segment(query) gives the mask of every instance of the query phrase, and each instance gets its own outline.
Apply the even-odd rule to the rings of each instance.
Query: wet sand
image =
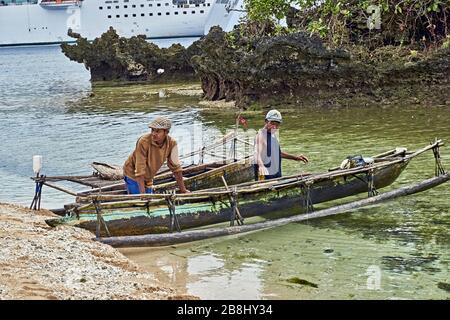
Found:
[[[88,299],[195,299],[195,297],[184,295],[158,281],[152,273],[143,269],[112,247],[93,241],[93,235],[88,231],[77,228],[62,226],[54,229],[47,226],[44,220],[55,215],[47,210],[35,212],[20,206],[0,203],[0,267],[2,271],[0,275],[0,299]]]

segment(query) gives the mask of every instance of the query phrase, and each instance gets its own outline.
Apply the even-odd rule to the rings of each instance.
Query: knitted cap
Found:
[[[149,128],[156,129],[170,129],[171,127],[171,122],[168,118],[164,117],[158,117],[152,121],[148,126]]]

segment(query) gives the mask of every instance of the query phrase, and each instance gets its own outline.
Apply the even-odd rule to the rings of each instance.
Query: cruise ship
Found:
[[[0,46],[41,45],[75,41],[67,35],[68,28],[89,40],[93,40],[98,37],[112,26],[121,36],[128,37],[139,35],[145,35],[150,39],[189,37],[203,36],[213,25],[219,25],[225,30],[231,29],[243,13],[243,0],[0,0]]]

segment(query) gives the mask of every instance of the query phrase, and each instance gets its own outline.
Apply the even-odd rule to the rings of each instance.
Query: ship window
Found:
[[[174,12],[175,15],[179,15],[178,14],[177,10],[176,12]]]
[[[141,16],[144,17],[146,15],[143,13],[141,13]]]
[[[136,17],[136,14],[132,14],[133,17]]]
[[[183,14],[187,14],[187,12],[185,11],[183,11]]]
[[[118,3],[119,1],[118,0],[114,0],[113,3]]]
[[[115,6],[116,10],[117,9],[121,8],[119,6]]]
[[[105,1],[105,3],[108,3],[106,4],[111,3],[112,3],[112,1]]]
[[[127,18],[128,16],[128,14],[124,14],[124,17]]]
[[[207,5],[209,8],[210,4],[210,3],[208,3]]]
[[[161,16],[161,14],[162,13],[158,12],[158,16]]]
[[[124,5],[125,10],[127,8],[129,7],[126,5]]]
[[[195,11],[192,11],[192,14],[195,14]]]
[[[116,15],[116,18],[120,18],[120,15]]]
[[[166,15],[170,15],[170,13],[168,12],[166,12]]]
[[[149,4],[149,7],[152,7],[152,4]]]
[[[201,6],[199,4],[195,4],[196,8],[197,7]]]
[[[135,6],[133,3],[132,8],[136,8],[136,4]]]
[[[99,10],[103,10],[103,6],[102,8],[100,5]]]
[[[111,6],[107,6],[107,9],[111,9]]]
[[[159,3],[156,5],[159,7],[162,5]]]
[[[165,3],[165,6],[169,6],[169,3]]]
[[[139,5],[142,7],[144,7],[144,4]]]
[[[125,0],[122,2],[127,3],[129,2],[129,0]]]
[[[149,13],[150,16],[153,16],[153,13]]]
[[[108,15],[108,18],[111,18],[111,15]]]
[[[203,14],[204,12],[204,10],[199,10],[201,11],[199,12]]]

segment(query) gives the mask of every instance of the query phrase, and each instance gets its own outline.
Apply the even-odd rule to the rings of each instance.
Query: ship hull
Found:
[[[219,9],[226,4],[205,0],[205,3],[189,4],[185,6],[177,5],[171,0],[124,0],[83,0],[80,5],[61,6],[61,7],[38,4],[31,4],[0,6],[0,46],[43,45],[56,44],[64,42],[71,42],[75,40],[67,35],[68,28],[89,40],[93,40],[101,35],[112,26],[120,36],[129,37],[140,35],[144,35],[149,39],[196,37],[203,36],[207,22],[211,25],[210,12]],[[228,23],[225,18],[220,23]]]

